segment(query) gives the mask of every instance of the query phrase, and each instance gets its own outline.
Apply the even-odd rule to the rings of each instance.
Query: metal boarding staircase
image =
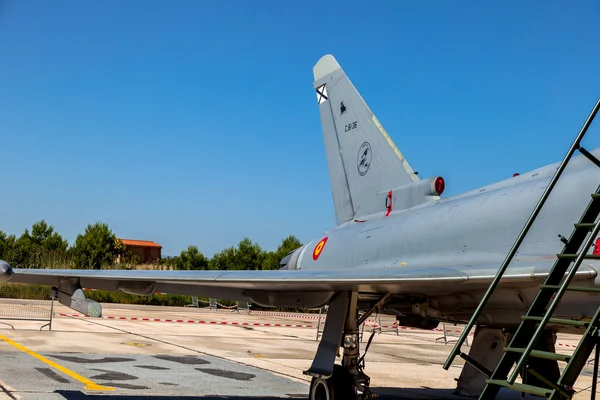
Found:
[[[599,288],[569,286],[583,259],[600,259],[600,255],[587,254],[591,245],[600,232],[600,221],[596,221],[600,213],[600,186],[591,196],[590,202],[568,239],[560,237],[565,245],[531,305],[524,316],[494,371],[488,371],[462,351],[461,347],[493,293],[532,225],[574,153],[577,150],[600,168],[600,161],[580,145],[580,143],[600,108],[599,99],[541,197],[471,318],[442,368],[447,370],[457,355],[487,375],[486,386],[478,399],[494,399],[502,387],[552,399],[570,399],[573,394],[571,388],[586,364],[591,352],[599,341],[600,329],[600,304],[591,321],[578,321],[551,317],[554,311],[566,291],[600,292]],[[548,323],[585,328],[585,332],[572,356],[534,349]],[[558,381],[554,382],[538,371],[529,368],[528,373],[548,387],[543,387],[515,382],[530,357],[567,362]],[[595,396],[595,386],[591,396]]]

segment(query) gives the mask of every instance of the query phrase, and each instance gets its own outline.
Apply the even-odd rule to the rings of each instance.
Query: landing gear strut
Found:
[[[391,299],[393,295],[386,295],[370,310],[359,318],[357,310],[358,292],[338,292],[331,301],[321,341],[311,367],[304,373],[313,377],[310,387],[309,400],[351,400],[357,398],[357,392],[361,392],[361,400],[370,400],[378,397],[369,390],[370,378],[363,372],[364,358],[359,358],[359,326],[370,314],[378,309]],[[342,365],[334,364],[340,347],[343,347]]]

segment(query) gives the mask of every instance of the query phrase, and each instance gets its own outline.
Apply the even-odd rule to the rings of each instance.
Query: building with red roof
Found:
[[[161,258],[161,254],[162,246],[159,244],[152,241],[139,240],[123,239],[118,239],[126,246],[126,250],[139,257],[139,261],[143,264],[147,264],[155,262],[159,262]]]

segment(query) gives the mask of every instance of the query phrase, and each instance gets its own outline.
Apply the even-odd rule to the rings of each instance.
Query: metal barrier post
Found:
[[[362,323],[360,327],[359,340],[359,342],[362,342],[363,340],[364,332],[366,321]]]
[[[443,336],[435,339],[435,342],[439,342],[438,341],[443,339],[445,344],[456,342],[457,342],[462,335],[462,331],[461,331],[459,336],[459,334],[449,334],[450,332],[446,327],[445,323],[442,324],[443,328]],[[468,338],[468,334],[466,337],[465,335],[464,345],[469,346]],[[457,339],[448,339],[453,337]],[[454,326],[458,326],[455,323]]]
[[[235,304],[237,304],[236,310],[239,314],[240,311],[245,311],[243,312],[249,313],[249,310],[250,306],[248,302],[240,301],[239,301]]]
[[[196,296],[191,296],[192,302],[193,303],[185,305],[185,307],[199,307],[198,297]]]
[[[393,323],[391,328],[388,328],[384,329],[381,322],[381,318],[380,316],[376,316],[376,322],[379,328],[379,333],[388,332],[392,332],[396,333],[397,336],[399,336],[399,326],[397,318]]]
[[[213,310],[213,308],[216,312],[218,308],[217,302],[217,299],[215,298],[209,298],[209,307],[208,305],[209,310]]]
[[[7,321],[40,321],[45,323],[40,330],[47,326],[51,331],[51,326],[54,310],[53,308],[54,300],[50,294],[51,292],[50,288],[46,286],[36,285],[27,285],[7,282],[0,284],[0,320]],[[0,322],[0,324],[7,325],[14,329],[13,324],[5,322]]]
[[[327,317],[324,317],[323,316],[323,309],[325,309],[329,306],[324,306],[319,309],[319,316],[317,325],[317,329],[316,340],[318,341],[320,336],[321,336],[323,330],[321,327],[323,323],[324,326],[325,321],[321,322],[322,318],[323,317],[323,319]]]
[[[54,311],[54,297],[51,296],[50,301],[51,302],[50,317],[49,322],[41,327],[40,328],[40,332],[44,327],[48,326],[49,331],[51,331],[52,319],[53,319]]]
[[[4,322],[0,322],[0,324],[1,324],[9,326],[14,330],[14,326],[12,324]]]

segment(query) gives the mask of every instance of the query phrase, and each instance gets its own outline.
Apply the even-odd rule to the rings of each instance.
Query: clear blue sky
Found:
[[[306,242],[333,227],[335,221],[316,99],[312,85],[312,67],[323,54],[333,53],[411,164],[424,177],[444,175],[449,196],[560,160],[600,93],[600,55],[597,38],[600,7],[597,1],[561,2],[420,2],[398,1],[379,2],[265,1],[53,1],[0,1],[0,229],[18,235],[42,217],[72,243],[89,222],[105,221],[119,237],[153,240],[163,245],[163,254],[174,255],[192,243],[209,255],[248,236],[270,251],[289,233]],[[600,129],[596,129],[590,148],[600,146]]]

